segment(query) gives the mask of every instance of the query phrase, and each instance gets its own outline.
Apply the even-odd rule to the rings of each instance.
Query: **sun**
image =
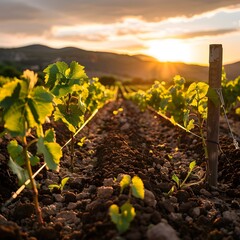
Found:
[[[191,62],[191,50],[189,46],[181,40],[173,39],[167,39],[163,40],[154,40],[147,42],[148,48],[145,53],[149,55],[154,57],[160,61],[167,62]]]

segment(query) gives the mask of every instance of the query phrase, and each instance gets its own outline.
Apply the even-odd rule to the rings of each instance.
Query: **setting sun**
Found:
[[[164,40],[158,40],[160,41],[154,40],[149,42],[148,45],[149,47],[147,51],[146,49],[146,54],[151,55],[160,61],[179,62],[177,61],[184,62],[191,62],[191,50],[189,46],[180,40],[172,39],[168,39]]]

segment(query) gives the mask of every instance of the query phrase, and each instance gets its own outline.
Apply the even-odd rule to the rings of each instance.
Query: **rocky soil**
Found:
[[[72,173],[70,169],[70,155],[67,147],[63,149],[64,153],[59,173],[43,170],[36,178],[40,185],[39,192],[39,199],[45,223],[44,226],[39,226],[36,221],[31,191],[27,188],[8,207],[2,208],[0,215],[0,239],[47,240],[58,240],[91,239],[95,240],[123,239],[136,240],[140,239],[159,240],[191,239],[198,240],[205,239],[214,240],[223,239],[227,240],[240,239],[240,151],[234,148],[232,141],[226,128],[221,125],[221,136],[219,156],[219,185],[217,189],[210,189],[203,183],[180,189],[169,195],[168,193],[174,184],[171,177],[174,173],[183,181],[188,171],[189,163],[196,159],[197,165],[187,182],[196,183],[202,180],[205,175],[206,165],[201,140],[192,135],[181,130],[150,111],[141,112],[133,103],[121,98],[114,102],[108,103],[80,133],[77,137],[77,142],[84,137],[86,138],[82,147],[75,143],[75,166]],[[120,235],[115,226],[111,221],[108,210],[112,204],[122,205],[128,198],[128,192],[120,193],[119,183],[122,174],[137,175],[143,180],[145,191],[145,196],[144,200],[132,198],[131,202],[136,210],[136,216],[132,222],[128,231]],[[11,193],[17,190],[16,178],[7,167],[7,160],[6,145],[9,140],[6,136],[0,140],[0,200],[1,206],[11,197]],[[62,145],[68,140],[69,134],[60,123],[56,127],[58,142]],[[58,183],[65,177],[70,177],[62,192],[57,190],[51,192],[48,187],[49,184]],[[234,119],[234,128],[239,129],[239,119]]]

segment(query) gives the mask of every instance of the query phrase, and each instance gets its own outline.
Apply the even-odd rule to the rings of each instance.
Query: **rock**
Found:
[[[103,184],[105,187],[112,187],[114,185],[114,181],[113,178],[106,178],[108,179],[104,179]]]
[[[207,197],[211,197],[213,195],[205,189],[201,188],[203,189],[200,189],[200,193],[205,196]]]
[[[151,206],[155,208],[157,203],[157,202],[153,193],[150,191],[146,189],[145,188],[144,201],[148,206]]]
[[[79,218],[78,218],[76,213],[75,212],[71,210],[70,211],[66,210],[68,211],[63,211],[57,214],[56,217],[56,221],[67,224],[75,223],[75,224],[79,222]]]
[[[194,218],[200,217],[199,216],[201,212],[199,207],[195,207],[189,211],[189,215]]]
[[[188,198],[189,200],[190,194],[185,190],[179,190],[178,192],[177,190],[176,196],[177,198],[179,203],[187,202]]]
[[[179,236],[178,238],[177,233],[168,223],[162,222],[148,229],[147,234],[147,238],[150,240],[179,240]]]
[[[175,211],[174,207],[169,200],[166,200],[161,203],[161,204],[165,210],[167,210],[168,213],[176,212]]]
[[[240,207],[240,205],[238,201],[234,199],[233,201],[232,199],[231,206],[231,207],[235,209],[239,209]]]
[[[77,208],[78,204],[77,202],[70,202],[67,207],[68,210],[73,210]]]
[[[130,128],[130,124],[126,122],[120,129],[121,131],[125,131],[129,129]]]
[[[52,202],[54,202],[52,197],[48,195],[44,195],[42,198],[41,203],[42,201],[43,205],[50,205],[54,203]]]
[[[182,203],[179,207],[179,211],[182,212],[187,212],[192,208],[197,206],[196,202],[192,201],[188,201],[190,202]]]
[[[60,194],[53,194],[53,196],[55,199],[55,201],[59,202],[63,202],[64,201],[64,197]]]
[[[36,235],[38,240],[53,240],[58,239],[58,234],[56,230],[52,227],[42,227],[36,230]]]
[[[224,211],[222,214],[224,219],[232,222],[236,222],[239,218],[236,212],[234,211]]]
[[[53,203],[52,205],[42,207],[41,211],[42,209],[42,214],[43,218],[45,218],[52,215],[55,215],[56,211],[56,207]]]
[[[152,214],[150,219],[153,224],[158,224],[161,220],[161,215],[158,211],[154,211],[154,213]]]
[[[172,187],[172,184],[162,182],[158,184],[158,186],[162,192],[167,192],[165,193],[169,192]]]
[[[6,221],[2,222],[1,220],[0,225],[0,237],[1,235],[0,239],[4,239],[8,240],[12,239],[16,240],[20,240],[23,238],[20,235],[20,230],[17,224],[16,224],[12,222],[4,222]]]
[[[72,202],[76,202],[77,200],[76,201],[76,197],[75,193],[69,191],[64,194],[66,204],[67,203]]]
[[[26,218],[31,217],[31,215],[35,213],[35,209],[34,204],[30,203],[23,203],[25,204],[21,204],[17,205],[15,209],[13,214],[14,218],[18,219],[19,220]]]
[[[97,196],[102,199],[108,199],[112,196],[113,192],[113,187],[112,187],[100,186],[102,187],[98,187],[97,192]]]
[[[77,200],[86,199],[90,198],[90,194],[91,193],[87,192],[84,191],[76,195],[76,198]]]

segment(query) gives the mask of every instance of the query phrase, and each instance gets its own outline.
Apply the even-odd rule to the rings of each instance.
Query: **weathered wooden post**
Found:
[[[207,180],[209,185],[215,187],[217,186],[218,170],[218,153],[219,145],[218,147],[219,141],[219,128],[220,106],[220,102],[218,94],[214,94],[211,98],[212,99],[208,98],[208,106],[207,129],[207,150],[208,154],[207,159],[208,163],[207,176]],[[213,89],[217,92],[217,91],[221,91],[221,86],[222,64],[222,44],[210,44],[209,65],[209,87]]]

